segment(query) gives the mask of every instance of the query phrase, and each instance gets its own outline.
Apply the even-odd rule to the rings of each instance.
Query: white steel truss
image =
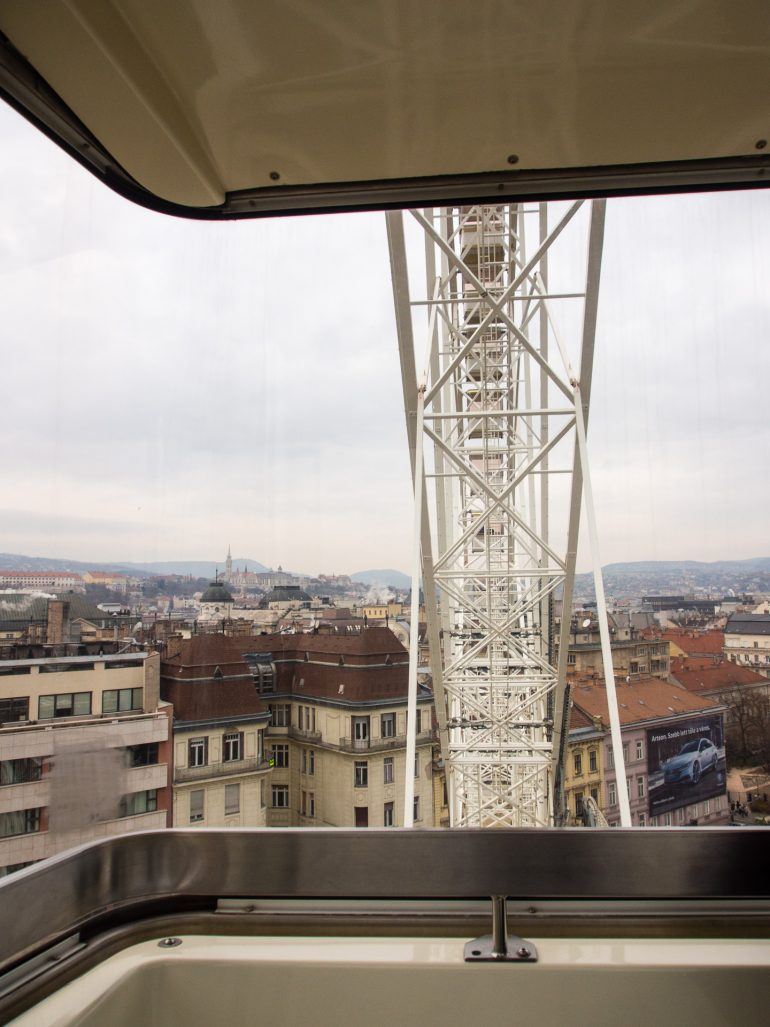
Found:
[[[557,294],[559,299],[582,300],[583,312],[577,341],[577,372],[570,365],[570,348],[557,334],[551,307],[557,296],[548,292],[548,260],[583,203],[565,205],[550,229],[546,204],[478,206],[409,212],[424,233],[427,297],[412,304],[402,213],[389,213],[387,220],[405,404],[417,509],[415,535],[420,545],[436,708],[447,778],[452,826],[548,826],[559,822],[560,771],[568,718],[564,718],[567,646],[581,500],[584,485],[578,424],[585,431],[589,404],[605,207],[604,200],[590,203],[585,280],[575,292]],[[561,538],[554,538],[550,522],[550,484],[553,474],[571,475],[569,513]],[[425,367],[415,368],[413,311],[428,306]],[[564,606],[558,663],[553,628],[553,600],[561,590]],[[423,462],[424,442],[433,459],[428,469]],[[409,691],[416,691],[416,671],[413,667]],[[567,452],[566,468],[553,459]],[[435,532],[431,533],[429,510],[435,515]]]

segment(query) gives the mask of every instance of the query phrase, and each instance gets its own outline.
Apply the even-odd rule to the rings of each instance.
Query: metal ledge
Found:
[[[718,914],[716,900],[770,900],[770,831],[731,828],[595,830],[575,829],[497,831],[269,829],[260,831],[188,829],[136,833],[82,846],[0,881],[0,970],[86,927],[92,931],[149,915],[215,908],[218,899],[473,900],[501,894],[528,903],[570,900],[672,903],[697,899]]]

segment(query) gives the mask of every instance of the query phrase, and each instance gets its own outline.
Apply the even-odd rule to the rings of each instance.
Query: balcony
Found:
[[[345,752],[382,752],[406,747],[406,735],[402,734],[389,737],[363,740],[344,737],[340,739],[339,746],[328,743],[322,743],[329,747],[338,749]],[[432,731],[424,731],[417,734],[415,743],[419,746],[438,740]]]
[[[288,736],[294,740],[310,742],[321,744],[322,740],[322,733],[319,731],[313,731],[292,727],[288,731]]]
[[[174,773],[174,783],[184,783],[264,772],[271,768],[268,759],[255,757],[246,759],[212,763],[196,767],[176,767]]]

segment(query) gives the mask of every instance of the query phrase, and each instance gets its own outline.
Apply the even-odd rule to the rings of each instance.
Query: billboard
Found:
[[[726,793],[726,775],[723,718],[721,714],[694,716],[690,718],[647,730],[649,814],[654,816]]]

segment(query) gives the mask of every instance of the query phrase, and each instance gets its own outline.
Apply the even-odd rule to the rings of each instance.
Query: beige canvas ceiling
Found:
[[[356,183],[360,199],[365,184],[459,176],[498,176],[503,184],[532,173],[569,169],[626,168],[630,165],[758,157],[770,132],[770,8],[764,0],[611,0],[597,3],[578,0],[227,0],[0,0],[0,31],[132,179],[159,200],[190,207],[217,207],[232,193],[309,189]]]

